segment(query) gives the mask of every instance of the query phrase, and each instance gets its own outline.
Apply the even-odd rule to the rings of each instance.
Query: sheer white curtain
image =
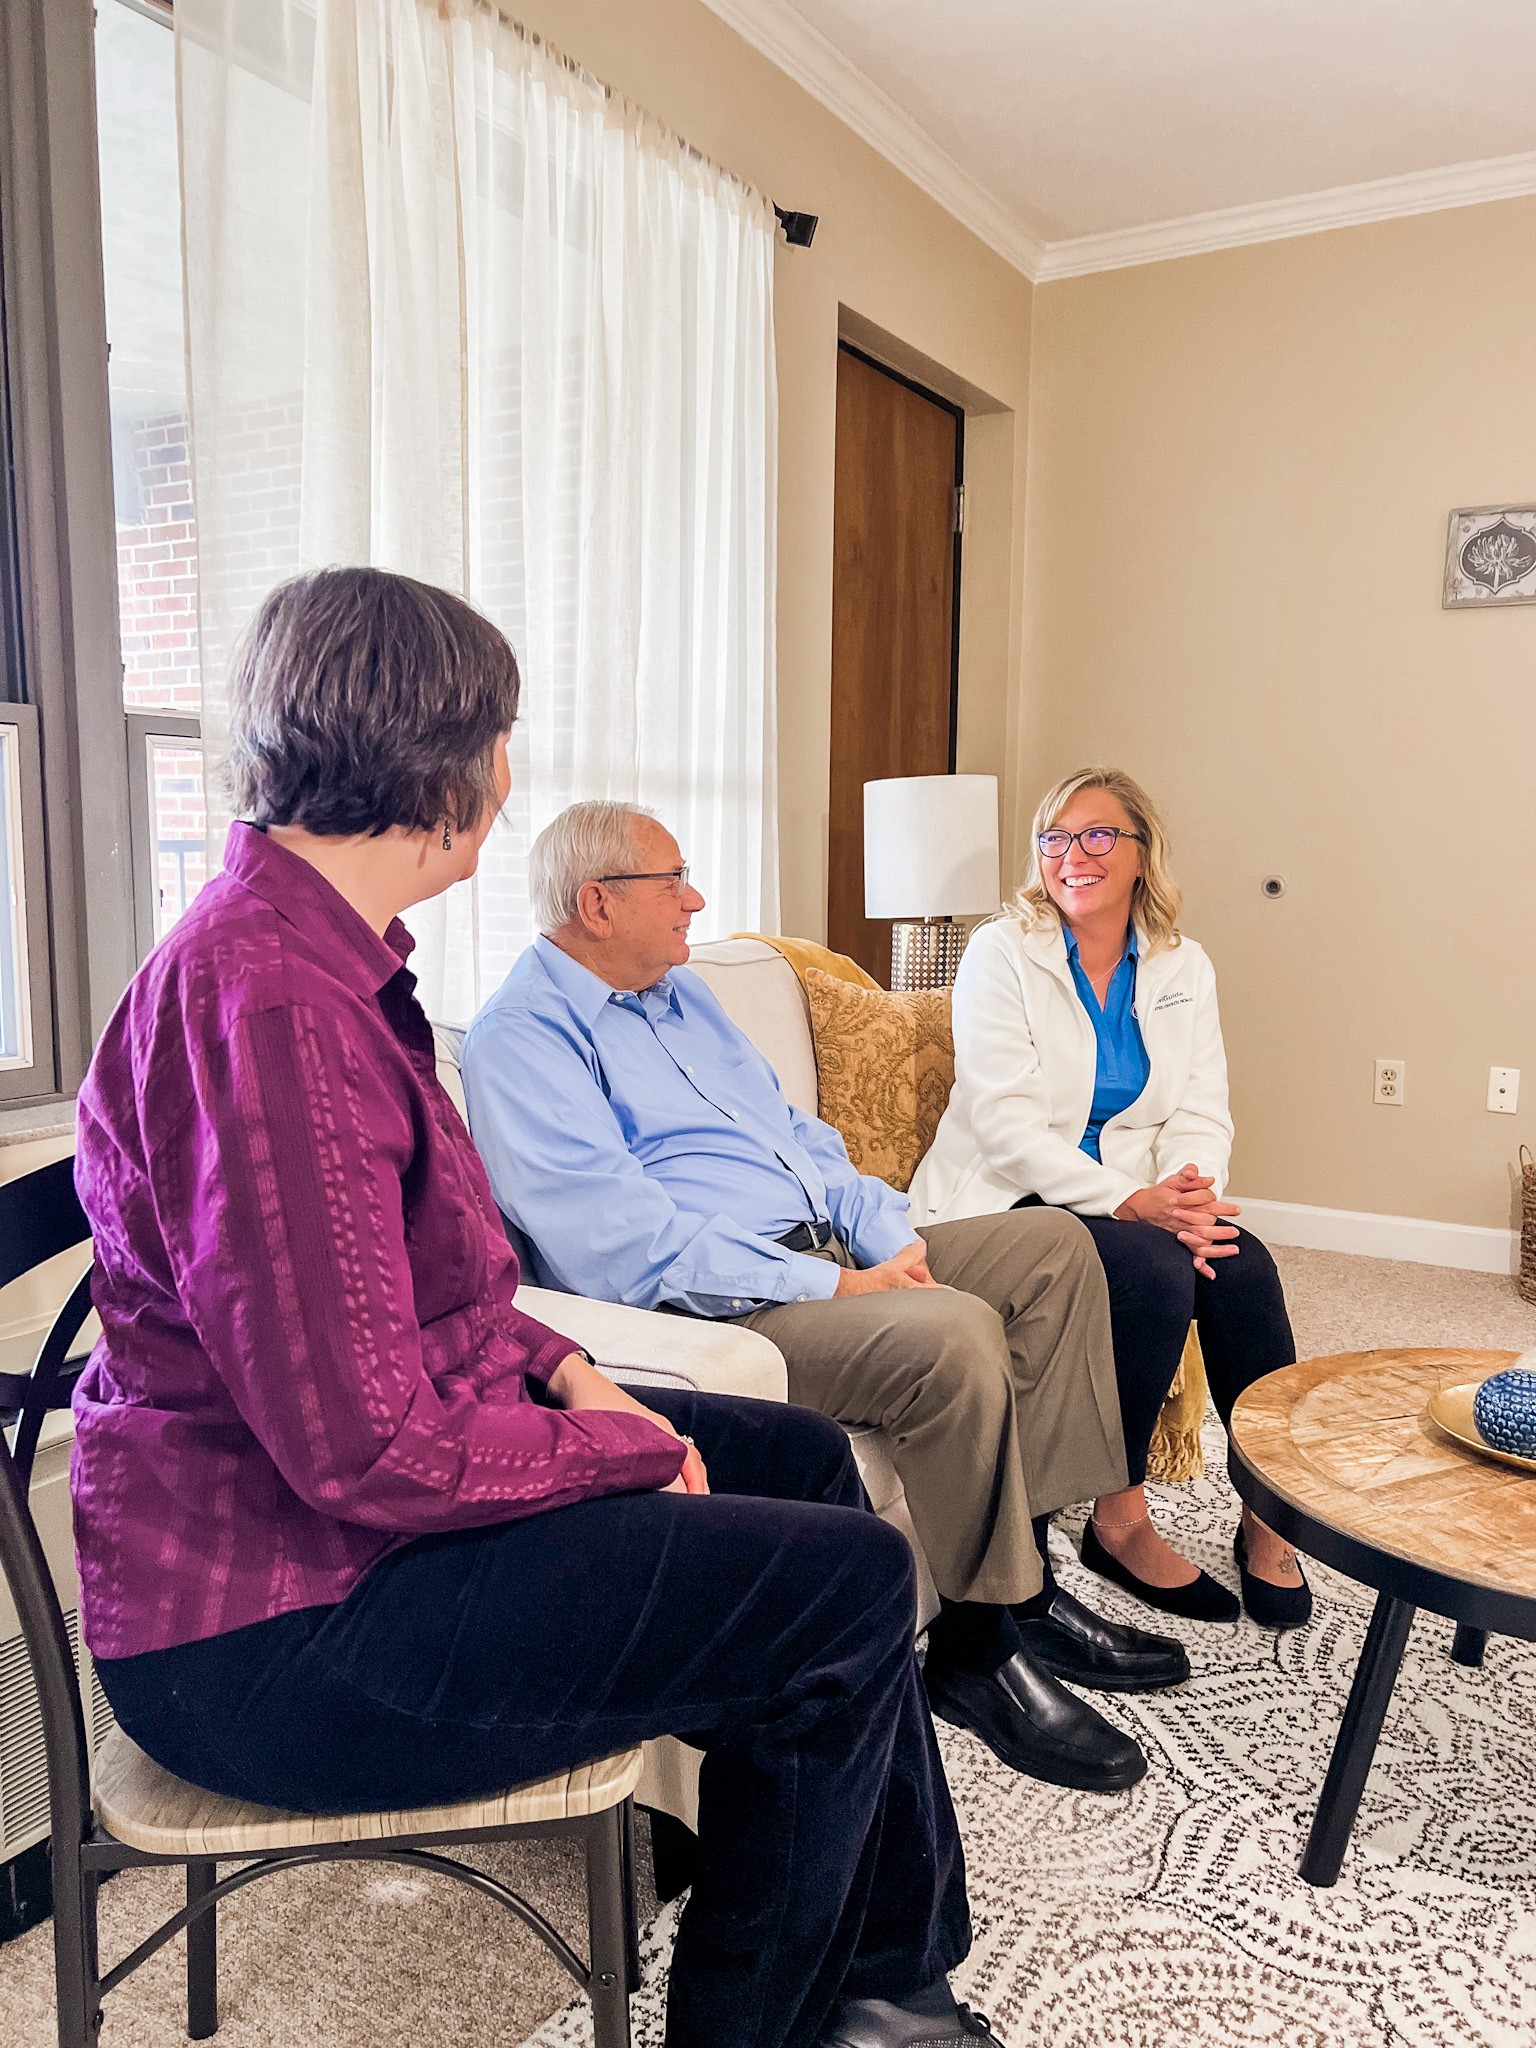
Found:
[[[438,1017],[468,1016],[530,937],[524,878],[529,837],[571,799],[614,795],[654,805],[676,833],[710,902],[702,932],[775,926],[774,648],[776,400],[772,315],[774,216],[766,201],[477,0],[181,0],[176,6],[194,491],[199,537],[211,855],[220,858],[226,810],[216,788],[228,650],[254,603],[283,573],[328,562],[374,562],[465,591],[505,629],[518,652],[526,691],[514,746],[515,792],[473,884],[415,921],[423,996]]]

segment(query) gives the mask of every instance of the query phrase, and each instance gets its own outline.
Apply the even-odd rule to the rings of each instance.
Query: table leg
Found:
[[[1483,1662],[1487,1636],[1486,1631],[1459,1622],[1456,1627],[1451,1653],[1452,1660],[1463,1666],[1479,1669]]]
[[[1327,1887],[1335,1884],[1350,1837],[1416,1609],[1409,1603],[1382,1592],[1378,1597],[1334,1747],[1300,1869],[1303,1879],[1314,1886]]]

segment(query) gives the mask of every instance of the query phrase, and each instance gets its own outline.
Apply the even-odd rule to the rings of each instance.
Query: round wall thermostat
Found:
[[[1283,877],[1276,875],[1271,875],[1264,878],[1261,884],[1262,893],[1271,900],[1279,898],[1285,894],[1287,885]]]

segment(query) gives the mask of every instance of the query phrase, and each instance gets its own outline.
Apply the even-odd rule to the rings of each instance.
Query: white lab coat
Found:
[[[1103,1125],[1100,1164],[1078,1148],[1091,1111],[1096,1071],[1096,1033],[1072,980],[1062,928],[1053,921],[1027,930],[1018,918],[1005,915],[977,929],[963,956],[952,999],[957,1075],[950,1101],[909,1193],[914,1226],[1002,1212],[1027,1193],[1085,1214],[1112,1214],[1131,1194],[1192,1162],[1225,1190],[1233,1131],[1213,968],[1203,949],[1190,938],[1138,960],[1135,1007],[1150,1065],[1148,1083],[1135,1102]]]

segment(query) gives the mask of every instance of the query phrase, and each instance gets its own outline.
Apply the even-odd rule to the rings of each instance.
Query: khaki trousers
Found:
[[[930,1271],[943,1286],[768,1306],[738,1320],[770,1338],[786,1359],[790,1399],[850,1426],[878,1424],[888,1435],[918,1535],[940,1593],[949,1600],[1010,1604],[1040,1591],[1041,1569],[1030,1518],[1124,1486],[1126,1473],[1104,1272],[1091,1236],[1075,1216],[1036,1208],[935,1225],[925,1231]],[[839,1245],[822,1255],[854,1263]]]

